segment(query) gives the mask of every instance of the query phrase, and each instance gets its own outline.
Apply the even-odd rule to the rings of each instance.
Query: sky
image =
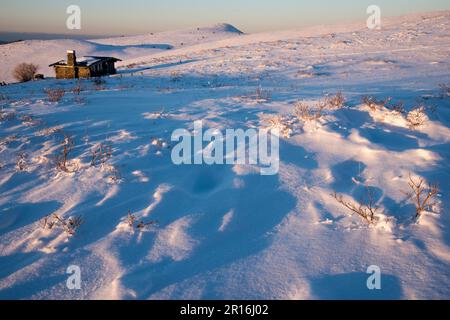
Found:
[[[425,12],[450,9],[450,0],[367,0],[268,0],[56,0],[0,0],[0,32],[31,32],[80,35],[124,35],[154,32],[209,25],[225,22],[231,24],[245,32],[249,33],[285,29],[322,24],[328,24],[367,19],[366,8],[374,4],[380,6],[382,16],[393,16],[410,13]],[[69,5],[78,5],[81,9],[81,30],[69,30],[66,26],[67,15],[66,10]]]

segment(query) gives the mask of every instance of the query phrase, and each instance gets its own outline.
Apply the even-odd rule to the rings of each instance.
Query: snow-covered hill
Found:
[[[364,23],[247,35],[232,32],[203,40],[196,32],[168,33],[153,41],[152,35],[82,42],[77,50],[113,52],[126,55],[118,75],[104,78],[105,82],[86,80],[77,81],[49,79],[0,87],[0,298],[155,299],[240,299],[438,299],[450,297],[450,169],[450,55],[450,11],[384,20],[381,31],[366,30]],[[202,119],[205,129],[274,128],[281,130],[279,174],[262,177],[255,165],[174,165],[171,159],[173,130],[183,128],[191,130],[195,121]],[[44,53],[49,44],[64,49],[77,43],[47,42],[8,44],[9,55],[20,59],[36,54],[49,59]],[[438,183],[438,191],[421,211],[416,209],[416,201],[408,195],[412,184],[422,181],[422,186]],[[79,266],[81,273],[81,290],[69,290],[66,285],[68,266]],[[368,266],[377,266],[381,272],[381,290],[367,289]],[[154,43],[172,45],[172,50],[136,48]],[[352,214],[351,208],[374,211],[374,218]],[[72,236],[70,221],[81,215],[83,222]],[[63,166],[63,149],[71,139],[74,145]]]
[[[229,24],[220,24],[209,27],[201,27],[194,29],[181,30],[134,36],[117,37],[104,39],[82,40],[28,40],[7,44],[0,46],[0,56],[1,60],[0,69],[0,82],[4,81],[11,82],[15,81],[12,74],[15,66],[22,62],[33,63],[39,66],[39,72],[48,77],[54,77],[54,71],[47,65],[65,58],[66,51],[70,49],[76,49],[78,56],[90,55],[109,56],[114,56],[123,60],[145,56],[169,50],[192,45],[235,37],[243,33]]]
[[[116,37],[104,39],[95,39],[96,43],[111,45],[145,45],[158,43],[162,44],[166,43],[175,48],[213,41],[229,38],[232,38],[237,35],[242,35],[243,33],[235,27],[229,24],[224,23],[205,27],[200,27],[193,29],[178,30],[155,33],[133,36]]]

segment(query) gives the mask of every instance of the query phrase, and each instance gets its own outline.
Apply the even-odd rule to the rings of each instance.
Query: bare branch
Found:
[[[423,178],[419,178],[413,179],[410,174],[409,179],[409,186],[411,190],[411,198],[414,199],[416,210],[414,219],[419,219],[422,214],[427,211],[430,212],[434,212],[433,207],[435,204],[434,200],[435,200],[439,192],[438,184],[426,184]]]
[[[363,199],[357,204],[347,201],[345,201],[342,195],[338,195],[335,191],[332,196],[342,205],[353,213],[359,216],[366,222],[371,225],[376,223],[379,219],[377,213],[379,209],[376,205],[375,196],[373,190],[367,188],[367,199]]]

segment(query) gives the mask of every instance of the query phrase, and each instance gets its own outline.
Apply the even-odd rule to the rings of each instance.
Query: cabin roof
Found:
[[[77,66],[84,66],[88,67],[100,62],[110,61],[112,62],[123,61],[119,59],[112,57],[91,56],[85,56],[78,59],[77,58],[76,65]],[[66,66],[68,65],[66,60],[61,60],[49,65],[50,67],[55,66]]]

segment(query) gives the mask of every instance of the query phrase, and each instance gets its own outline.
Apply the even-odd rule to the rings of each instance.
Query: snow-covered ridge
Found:
[[[160,43],[167,43],[174,47],[185,46],[189,46],[195,44],[227,38],[242,34],[244,33],[239,30],[230,24],[223,23],[211,26],[192,28],[177,30],[131,36],[116,37],[101,39],[94,39],[92,42],[111,45],[138,45]]]

